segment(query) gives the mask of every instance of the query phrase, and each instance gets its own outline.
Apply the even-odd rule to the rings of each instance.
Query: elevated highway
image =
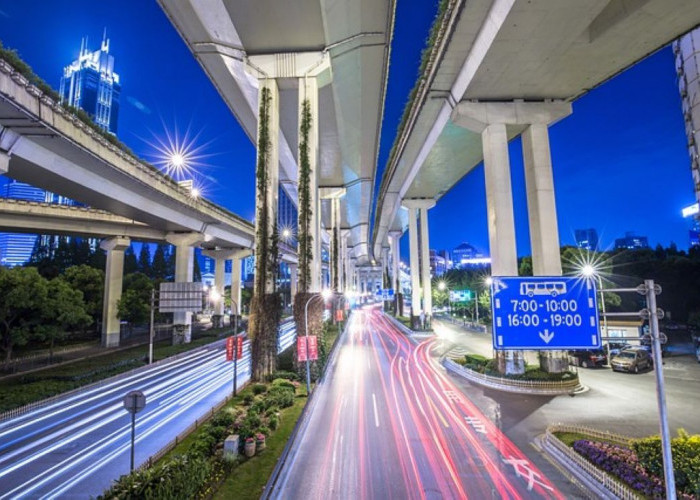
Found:
[[[347,238],[347,251],[360,266],[371,262],[369,247],[369,226],[395,5],[395,0],[364,0],[349,2],[307,0],[286,4],[271,0],[248,1],[244,0],[158,0],[161,6],[252,141],[257,141],[259,88],[272,84],[279,96],[279,180],[295,201],[297,197],[299,122],[299,107],[304,97],[311,100],[312,122],[312,191],[318,186],[319,198],[336,199],[322,209],[320,199],[312,200],[313,223],[318,234],[322,223],[326,228],[339,228]],[[320,268],[320,249],[316,247],[314,253],[315,267]],[[316,233],[313,241],[321,242]]]
[[[198,233],[204,248],[226,247],[241,248],[252,248],[254,243],[254,227],[252,223],[207,200],[193,197],[190,192],[153,167],[122,151],[30,83],[7,63],[0,61],[0,173],[17,180],[72,198],[88,205],[144,224],[156,230],[167,233]]]
[[[375,214],[372,242],[373,254],[379,256],[386,247],[399,248],[396,241],[409,225],[417,234],[417,218],[427,238],[427,210],[478,164],[485,163],[489,234],[493,273],[505,275],[518,275],[507,142],[522,133],[534,274],[560,274],[559,245],[547,126],[571,114],[571,104],[579,97],[700,24],[700,3],[693,0],[504,0],[482,1],[448,0],[433,29],[433,43],[396,138],[380,185]],[[420,288],[416,280],[428,258],[418,260],[418,243],[411,238],[411,257],[415,290]],[[420,311],[420,296],[414,296],[414,315]]]

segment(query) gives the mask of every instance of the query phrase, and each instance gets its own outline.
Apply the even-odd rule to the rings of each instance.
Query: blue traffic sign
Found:
[[[394,289],[381,289],[377,290],[376,295],[383,301],[393,301],[394,299]]]
[[[493,326],[493,344],[495,349],[539,350],[592,349],[601,347],[595,285],[593,280],[581,278],[555,276],[557,277],[493,277],[491,287]]]

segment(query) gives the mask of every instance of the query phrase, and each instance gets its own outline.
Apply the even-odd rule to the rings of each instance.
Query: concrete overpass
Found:
[[[142,223],[101,210],[87,207],[72,206],[4,198],[0,198],[0,232],[79,236],[104,240],[106,246],[113,245],[115,241],[126,249],[132,240],[154,243],[170,243],[170,238],[167,232],[152,228]],[[241,280],[240,269],[241,259],[252,253],[246,249],[215,248],[202,250],[205,255],[215,260],[215,288],[223,296],[225,260],[232,260],[231,297],[236,305],[240,305],[241,295]],[[120,298],[122,285],[121,274],[115,272],[106,275],[105,292],[105,303],[115,305]],[[285,263],[295,272],[298,264],[296,250],[284,242],[280,242],[279,246],[281,261]],[[117,322],[116,313],[113,307],[104,310],[105,323]],[[117,342],[119,337],[114,334],[111,340],[106,333],[105,344]],[[222,301],[217,304],[216,314],[223,314],[224,305]]]
[[[272,138],[278,138],[279,180],[293,199],[297,199],[297,167],[300,103],[307,98],[311,101],[312,124],[311,137],[313,237],[312,289],[320,287],[320,226],[339,229],[341,236],[339,254],[341,258],[335,273],[342,275],[341,269],[370,264],[372,259],[369,247],[369,224],[395,7],[395,0],[362,0],[350,2],[336,2],[325,0],[303,0],[288,4],[272,0],[158,0],[161,6],[252,141],[257,140],[259,90],[263,86],[271,87],[273,96]],[[321,209],[323,197],[331,200]]]
[[[156,169],[117,147],[30,83],[7,62],[0,60],[0,174],[61,194],[107,212],[82,212],[83,219],[76,210],[66,217],[55,214],[51,222],[70,230],[80,226],[76,235],[95,231],[96,236],[114,236],[102,242],[102,246],[107,252],[103,345],[117,346],[119,337],[119,322],[116,316],[116,306],[121,293],[124,251],[129,244],[124,225],[129,225],[128,234],[158,242],[162,237],[176,247],[176,282],[192,281],[194,246],[200,246],[207,251],[216,252],[219,259],[240,257],[244,253],[249,254],[254,244],[254,224],[206,200],[196,197]],[[175,313],[175,324],[181,326],[184,341],[189,341],[191,313]],[[67,222],[73,215],[81,221]],[[14,214],[15,225],[19,216]]]
[[[410,230],[413,315],[421,313],[420,276],[423,282],[423,309],[427,316],[431,314],[428,251],[427,209],[481,162],[485,163],[488,218],[492,272],[496,275],[518,275],[507,142],[522,133],[534,273],[538,275],[560,275],[559,243],[547,126],[569,114],[573,101],[700,23],[700,2],[693,0],[508,0],[479,1],[449,0],[435,25],[435,41],[428,53],[426,65],[398,134],[380,186],[375,215],[372,243],[375,257],[384,254],[391,245],[395,271],[398,264],[398,239],[409,226]],[[423,257],[418,259],[418,219],[421,227]]]

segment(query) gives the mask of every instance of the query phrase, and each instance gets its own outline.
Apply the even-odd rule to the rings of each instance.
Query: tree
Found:
[[[139,272],[139,265],[132,245],[130,244],[125,251],[124,256],[124,271],[123,271],[125,275],[134,273]]]
[[[6,363],[10,361],[14,346],[25,345],[30,339],[35,326],[41,321],[41,313],[47,298],[48,289],[46,280],[39,274],[36,268],[30,267],[23,268],[19,267],[8,269],[0,267],[0,332],[1,338],[0,349],[4,350]]]
[[[69,242],[67,237],[62,236],[58,238],[58,244],[55,251],[54,256],[54,263],[59,270],[59,274],[72,265],[73,261],[71,249],[71,245]]]
[[[124,277],[122,298],[119,299],[117,315],[120,319],[128,322],[130,332],[133,332],[134,325],[146,323],[150,316],[150,305],[151,293],[153,289],[153,284],[149,278],[145,275],[137,272]]]
[[[170,276],[168,272],[168,266],[167,245],[163,243],[159,243],[156,247],[152,262],[152,274],[154,278],[163,280],[168,278]]]
[[[98,325],[101,321],[102,315],[104,288],[104,272],[87,265],[81,265],[68,268],[63,275],[63,279],[73,288],[82,292],[86,312],[93,320],[93,324]]]
[[[55,340],[64,338],[69,329],[86,327],[92,323],[92,319],[85,309],[82,292],[74,288],[66,281],[61,278],[56,278],[48,282],[48,293],[41,311],[41,324],[37,326],[36,331],[37,337],[42,340],[49,341],[49,356],[52,360]]]
[[[146,275],[146,276],[153,277],[153,273],[151,265],[151,261],[150,250],[148,244],[143,243],[139,254],[138,263],[138,271]]]

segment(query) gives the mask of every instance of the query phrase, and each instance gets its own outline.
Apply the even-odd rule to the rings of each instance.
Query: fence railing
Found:
[[[443,366],[449,371],[481,385],[509,392],[545,395],[569,394],[575,391],[580,385],[578,377],[564,381],[544,381],[516,380],[503,377],[498,377],[479,373],[464,367],[447,358],[442,359]]]
[[[52,358],[59,358],[63,355],[74,352],[89,349],[98,344],[95,342],[89,342],[70,346],[62,347],[54,349],[52,354],[48,351],[43,351],[36,353],[10,359],[9,361],[4,361],[2,364],[3,371],[7,371],[9,373],[13,373],[15,367],[25,364],[29,364],[33,366],[37,364],[44,364]]]
[[[611,441],[626,445],[629,444],[629,438],[619,435],[611,433],[598,431],[581,426],[571,425],[558,424],[547,427],[544,437],[544,442],[545,448],[550,447],[555,449],[579,469],[583,471],[593,480],[601,486],[617,497],[623,500],[636,500],[645,498],[611,476],[596,467],[560,440],[553,434],[556,432],[573,432],[589,434],[594,437]]]

